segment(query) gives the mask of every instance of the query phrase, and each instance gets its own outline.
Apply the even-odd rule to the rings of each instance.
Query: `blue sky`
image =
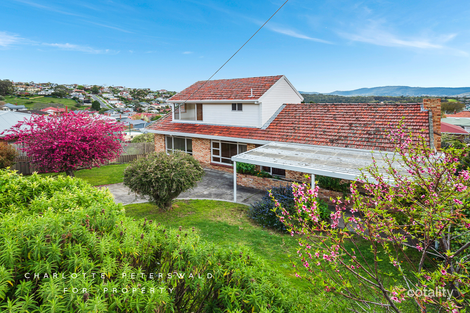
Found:
[[[194,82],[208,78],[274,13],[285,0],[227,1],[199,0],[180,1],[112,0],[75,1],[37,0],[1,0],[0,5],[0,78],[25,81],[119,85],[180,91]],[[470,2],[466,0],[440,1],[434,0],[352,1],[330,0],[290,0],[264,28],[216,75],[214,79],[285,74],[298,90],[324,92],[390,85],[461,87],[470,85]]]

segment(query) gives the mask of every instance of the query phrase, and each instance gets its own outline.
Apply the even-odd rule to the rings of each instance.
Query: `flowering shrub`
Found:
[[[276,203],[272,200],[271,195],[277,200],[280,205],[290,213],[293,213],[295,209],[295,203],[293,194],[293,190],[291,186],[282,186],[273,188],[263,196],[261,200],[251,205],[248,212],[248,216],[254,220],[258,224],[264,227],[275,229],[281,231],[286,231],[286,227],[278,218],[274,209]],[[327,204],[323,201],[319,200],[321,220],[328,220],[330,212]]]
[[[395,154],[387,159],[386,174],[382,174],[375,162],[363,172],[359,181],[367,194],[359,194],[357,182],[351,185],[351,199],[336,200],[336,212],[331,214],[331,223],[320,220],[320,211],[316,199],[318,186],[311,190],[307,184],[293,184],[296,210],[292,213],[272,197],[281,211],[279,217],[293,236],[298,236],[299,246],[298,255],[305,268],[313,275],[308,278],[316,284],[323,284],[325,290],[332,293],[332,301],[340,294],[351,302],[351,310],[368,312],[379,310],[389,312],[401,312],[413,309],[423,312],[434,309],[451,312],[464,312],[470,305],[470,280],[469,275],[470,263],[470,222],[468,207],[470,173],[466,170],[458,171],[461,150],[451,148],[441,153],[431,150],[423,137],[419,137],[419,144],[413,145],[410,137],[401,126],[390,131],[390,138],[396,146]],[[359,240],[370,244],[369,252],[357,249]],[[396,169],[398,163],[405,172]],[[344,222],[344,228],[339,227]]]
[[[72,113],[57,115],[33,115],[28,119],[19,122],[8,130],[8,134],[5,136],[6,140],[17,140],[18,144],[22,146],[21,150],[26,152],[28,156],[33,158],[32,162],[43,172],[65,172],[70,176],[74,176],[74,171],[80,168],[89,168],[101,165],[119,156],[121,149],[120,143],[123,138],[122,131],[122,124],[107,120],[99,116],[90,116],[86,113]]]
[[[18,152],[12,146],[5,142],[0,142],[0,168],[4,168],[9,167],[15,164],[14,159],[18,156]]]
[[[6,170],[0,170],[0,194],[14,195],[21,187],[23,196],[13,200],[3,199],[2,208],[6,205],[10,209],[0,212],[0,312],[313,312],[310,304],[277,273],[246,249],[221,249],[203,241],[194,233],[194,229],[169,229],[152,220],[136,220],[126,217],[121,204],[115,204],[111,194],[106,190],[97,189],[75,178],[65,177],[52,178],[35,175],[25,177]]]
[[[177,152],[170,154],[163,152],[150,154],[145,158],[138,159],[132,162],[124,171],[124,184],[138,194],[150,197],[150,201],[154,203],[161,208],[166,209],[171,208],[171,201],[176,198],[179,194],[191,188],[195,187],[197,182],[200,181],[205,173],[199,162],[190,155],[183,152]]]

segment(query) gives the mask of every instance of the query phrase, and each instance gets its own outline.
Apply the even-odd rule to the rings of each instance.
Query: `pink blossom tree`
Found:
[[[32,161],[42,172],[59,172],[63,171],[70,176],[74,176],[74,171],[81,168],[98,167],[106,162],[119,156],[121,152],[122,132],[123,124],[98,116],[90,116],[85,113],[76,113],[72,112],[58,116],[54,115],[32,115],[30,119],[21,121],[8,130],[5,139],[10,140],[16,140]]]
[[[339,295],[350,302],[350,309],[355,312],[361,311],[368,312],[376,311],[393,312],[413,311],[426,312],[464,312],[470,305],[470,208],[469,191],[470,174],[468,170],[459,170],[459,161],[464,150],[452,149],[439,153],[429,148],[424,138],[420,137],[419,144],[412,144],[411,134],[407,134],[402,125],[389,133],[396,147],[395,154],[387,159],[386,174],[380,171],[375,162],[362,173],[362,177],[350,187],[350,198],[333,200],[337,208],[331,215],[330,223],[319,220],[320,212],[316,201],[318,188],[310,189],[309,184],[293,184],[293,191],[297,209],[295,214],[290,214],[274,199],[278,216],[299,243],[298,255],[305,271],[298,269],[298,276],[303,276],[317,285],[322,285],[327,294],[331,294],[333,301]],[[397,161],[406,174],[396,169]]]

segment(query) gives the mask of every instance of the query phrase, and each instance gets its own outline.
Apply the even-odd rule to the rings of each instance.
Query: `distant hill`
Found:
[[[470,94],[470,87],[460,87],[456,88],[442,87],[420,87],[398,86],[382,86],[384,87],[362,88],[358,89],[349,91],[336,91],[329,93],[325,93],[328,95],[353,96],[412,96],[416,97],[423,96],[462,96]],[[303,94],[318,94],[315,92],[300,92]]]

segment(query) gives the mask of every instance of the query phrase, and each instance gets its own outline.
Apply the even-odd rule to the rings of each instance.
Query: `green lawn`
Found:
[[[447,99],[448,102],[457,102],[457,100],[455,99]]]
[[[126,164],[115,164],[104,166],[96,168],[81,170],[75,172],[75,176],[84,180],[94,186],[105,185],[119,183],[123,182],[123,175],[124,169],[130,164],[128,163]],[[52,176],[61,175],[66,175],[62,172],[60,173],[45,173],[40,175]]]
[[[175,202],[171,211],[163,212],[154,205],[147,203],[125,205],[126,215],[139,219],[147,218],[161,223],[167,226],[176,228],[180,226],[189,231],[194,227],[196,232],[205,240],[213,243],[219,246],[229,248],[239,246],[246,246],[259,256],[267,261],[271,266],[279,271],[292,283],[294,287],[311,297],[314,302],[318,302],[322,312],[335,312],[348,309],[349,304],[341,299],[339,304],[330,303],[326,304],[322,287],[318,286],[313,286],[304,279],[296,278],[290,259],[297,261],[296,250],[298,246],[296,239],[287,234],[276,232],[256,225],[246,216],[247,206],[227,202],[208,200],[187,200]],[[373,257],[368,242],[357,240],[357,247],[368,260],[368,264],[372,264]],[[387,272],[396,274],[396,271],[390,263],[384,260],[380,265]],[[392,274],[390,280],[396,275]],[[352,242],[349,248],[353,248]]]
[[[62,109],[67,105],[69,109],[76,110],[76,101],[71,99],[65,99],[50,97],[33,96],[29,97],[31,99],[25,99],[19,98],[12,96],[6,96],[4,101],[8,103],[16,104],[25,106],[29,109],[34,109],[35,104],[61,104]]]

